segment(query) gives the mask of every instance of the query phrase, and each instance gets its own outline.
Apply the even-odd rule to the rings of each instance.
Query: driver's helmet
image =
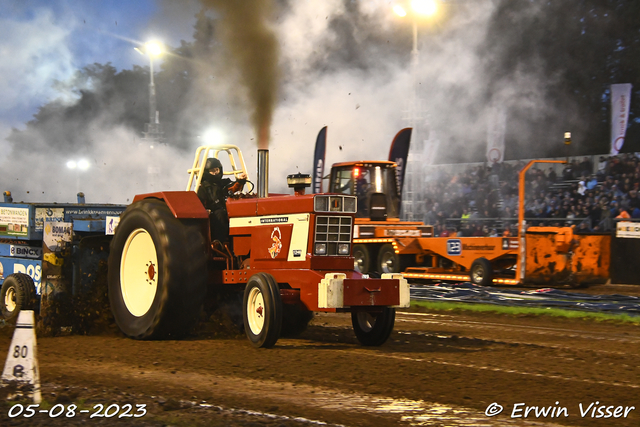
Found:
[[[205,165],[204,171],[207,173],[212,169],[217,168],[219,168],[221,173],[222,173],[223,169],[222,165],[219,159],[215,158],[208,158]]]

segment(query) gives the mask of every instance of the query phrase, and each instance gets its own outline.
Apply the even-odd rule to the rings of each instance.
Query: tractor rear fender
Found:
[[[135,196],[133,203],[144,199],[153,198],[163,200],[167,205],[175,217],[181,219],[208,219],[209,217],[208,213],[202,204],[196,193],[192,191],[163,191],[165,192],[148,193]]]

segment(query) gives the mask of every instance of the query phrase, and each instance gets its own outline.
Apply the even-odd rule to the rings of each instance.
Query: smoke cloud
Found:
[[[386,159],[393,136],[402,128],[416,124],[412,142],[427,140],[433,146],[439,141],[435,162],[483,161],[490,110],[500,104],[507,111],[507,158],[515,158],[526,145],[540,147],[538,153],[563,142],[547,138],[555,131],[561,139],[566,123],[558,123],[558,129],[540,129],[539,124],[561,111],[571,110],[571,104],[560,105],[549,102],[546,93],[553,80],[534,59],[510,73],[503,73],[494,61],[512,41],[500,39],[491,29],[500,1],[450,2],[443,4],[437,18],[418,22],[417,90],[411,84],[412,21],[394,16],[388,0],[254,1],[202,0],[213,20],[212,28],[199,28],[220,35],[210,47],[198,44],[190,61],[194,85],[179,95],[188,100],[171,125],[186,129],[202,137],[210,129],[218,130],[223,142],[237,145],[243,150],[251,178],[255,169],[256,140],[263,132],[270,136],[270,190],[289,194],[285,180],[287,173],[311,173],[314,141],[321,127],[328,126],[327,164],[346,160]],[[146,117],[148,108],[144,95],[133,106],[117,101],[101,106],[103,113],[97,120],[59,123],[59,132],[91,131],[81,146],[70,147],[66,139],[28,133],[27,142],[6,142],[1,189],[12,190],[16,200],[72,202],[78,189],[86,193],[88,202],[127,203],[135,194],[159,190],[183,189],[198,140],[167,141],[167,146],[151,148],[141,141],[141,129],[110,125],[114,115],[133,107]],[[43,10],[20,29],[31,54],[47,51],[35,47],[49,38],[56,53],[42,64],[44,74],[63,80],[75,67],[67,21],[54,21]],[[0,66],[4,113],[21,102],[33,102],[36,93],[54,93],[48,80],[28,66],[5,61]],[[160,6],[140,38],[149,34],[152,27],[164,26],[164,42],[173,47],[181,46],[178,38],[192,31],[201,2],[186,0],[177,9],[174,2],[157,0]],[[85,173],[65,169],[66,160],[83,156],[92,163]],[[420,100],[420,116],[411,119],[409,105],[414,89]],[[166,95],[177,83],[155,81],[159,99]],[[522,15],[542,13],[534,4],[521,10]],[[18,54],[18,46],[0,41],[1,48]],[[1,22],[0,33],[8,36],[19,29],[6,30],[8,22]],[[71,94],[66,94],[66,104],[79,100]],[[573,125],[574,143],[581,137]],[[564,116],[577,125],[580,117]],[[161,123],[167,113],[160,110]],[[11,128],[4,120],[0,128]]]
[[[273,12],[272,2],[268,0],[252,0],[236,1],[214,0],[202,0],[205,5],[213,8],[221,14],[220,25],[220,33],[228,51],[234,59],[240,71],[241,80],[246,88],[252,111],[251,118],[258,141],[258,148],[268,148],[270,129],[276,98],[276,92],[278,88],[278,42],[273,31],[268,24]]]

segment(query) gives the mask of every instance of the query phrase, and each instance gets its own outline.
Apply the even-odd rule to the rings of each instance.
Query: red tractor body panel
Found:
[[[208,219],[209,217],[208,213],[202,204],[196,193],[191,191],[166,191],[162,192],[150,193],[135,196],[133,202],[134,203],[143,199],[154,198],[164,200],[176,218],[191,219]]]
[[[267,198],[249,199],[244,198],[227,200],[227,210],[230,218],[235,217],[261,216],[272,215],[283,215],[295,213],[309,213],[314,211],[314,200],[313,195],[298,196],[284,195],[271,195]]]

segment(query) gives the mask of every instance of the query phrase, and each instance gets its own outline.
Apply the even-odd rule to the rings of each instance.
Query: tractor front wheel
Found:
[[[245,288],[243,302],[243,315],[245,332],[247,337],[254,346],[258,348],[269,348],[275,345],[280,336],[281,332],[283,317],[283,307],[279,287],[273,276],[266,273],[257,273],[250,278]]]
[[[365,346],[380,346],[388,339],[393,329],[395,320],[395,309],[386,307],[380,312],[376,313],[372,313],[365,311],[355,311],[351,313],[352,323],[358,341]]]
[[[206,264],[208,255],[203,224],[195,220],[178,220],[163,201],[155,199],[145,199],[129,206],[123,214],[111,244],[108,273],[110,305],[116,322],[124,334],[132,338],[143,339],[180,338],[187,334],[198,318],[206,291]]]

